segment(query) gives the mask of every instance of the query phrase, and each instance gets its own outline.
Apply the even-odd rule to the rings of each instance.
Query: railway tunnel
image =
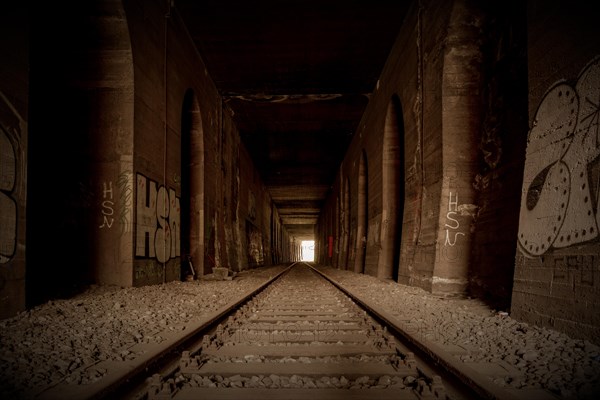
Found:
[[[300,261],[308,255],[315,266],[359,276],[409,291],[418,290],[453,307],[456,301],[471,300],[536,329],[548,329],[586,343],[599,344],[600,330],[599,163],[600,33],[589,2],[496,2],[419,0],[387,2],[293,0],[289,1],[96,0],[41,4],[9,4],[0,17],[0,48],[5,60],[0,66],[0,299],[0,315],[6,322],[58,299],[70,299],[92,287],[149,288],[180,282],[211,280],[219,271],[230,279]]]

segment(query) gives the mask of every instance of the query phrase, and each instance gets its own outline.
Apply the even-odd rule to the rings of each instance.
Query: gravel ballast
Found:
[[[108,371],[96,367],[106,360],[131,360],[141,355],[130,350],[141,343],[161,343],[166,333],[184,329],[192,321],[203,318],[259,285],[282,270],[281,266],[244,271],[231,280],[217,281],[208,279],[188,282],[171,282],[159,285],[131,288],[95,286],[74,298],[51,301],[0,322],[0,398],[15,399],[31,398],[42,390],[62,382],[85,385],[101,379]],[[417,334],[444,346],[459,346],[470,351],[455,357],[466,363],[502,361],[522,372],[518,378],[496,379],[497,384],[511,388],[543,388],[563,399],[593,399],[600,390],[600,347],[587,341],[574,339],[555,331],[516,321],[505,313],[497,312],[475,299],[442,299],[422,290],[360,274],[325,267],[320,269],[339,282],[373,302],[406,323],[414,324]]]
[[[184,331],[192,321],[208,317],[212,313],[262,284],[282,270],[281,266],[242,271],[231,280],[211,280],[209,275],[206,279],[187,282],[175,281],[163,284],[132,288],[123,288],[111,286],[93,286],[83,293],[70,299],[53,300],[0,322],[0,399],[30,399],[41,391],[62,382],[74,384],[89,384],[101,379],[109,371],[97,366],[104,360],[120,361],[133,360],[140,355],[130,349],[144,343],[153,344],[164,342],[166,335],[176,330]]]
[[[461,361],[475,365],[482,363],[504,363],[519,371],[519,375],[494,379],[495,384],[509,388],[522,389],[545,389],[560,398],[573,399],[597,399],[600,392],[600,346],[585,340],[574,339],[554,330],[535,326],[515,320],[506,312],[498,312],[476,299],[441,298],[418,288],[401,285],[391,281],[383,281],[374,277],[326,267],[318,268],[336,281],[394,315],[398,320],[412,328],[411,333],[418,338],[423,338],[448,348],[465,349],[467,354],[456,355]]]

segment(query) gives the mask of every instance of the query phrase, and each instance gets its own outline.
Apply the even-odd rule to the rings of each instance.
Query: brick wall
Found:
[[[512,312],[514,316],[525,321],[556,328],[573,336],[597,341],[600,336],[600,319],[597,311],[600,304],[600,252],[598,200],[600,147],[598,143],[598,95],[600,91],[600,31],[589,2],[549,2],[530,1],[528,11],[529,129],[523,179],[518,236],[518,247],[512,296]]]

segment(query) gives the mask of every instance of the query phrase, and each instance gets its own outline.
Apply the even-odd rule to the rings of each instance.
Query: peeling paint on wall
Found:
[[[540,256],[550,249],[564,248],[597,239],[600,222],[598,208],[600,189],[600,167],[599,163],[600,147],[600,57],[596,58],[584,68],[574,86],[564,82],[558,82],[549,89],[538,108],[528,139],[518,237],[520,248],[527,256]]]

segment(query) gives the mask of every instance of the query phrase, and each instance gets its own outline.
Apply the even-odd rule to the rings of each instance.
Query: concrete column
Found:
[[[475,203],[476,194],[472,184],[476,171],[477,147],[483,112],[481,68],[482,53],[477,42],[481,35],[481,17],[476,10],[469,6],[467,1],[460,0],[455,2],[449,26],[444,61],[442,91],[442,155],[443,171],[438,234],[431,292],[445,294],[461,294],[466,291],[468,283],[468,273],[471,248],[471,237],[470,226],[472,222],[472,216],[477,207]]]

